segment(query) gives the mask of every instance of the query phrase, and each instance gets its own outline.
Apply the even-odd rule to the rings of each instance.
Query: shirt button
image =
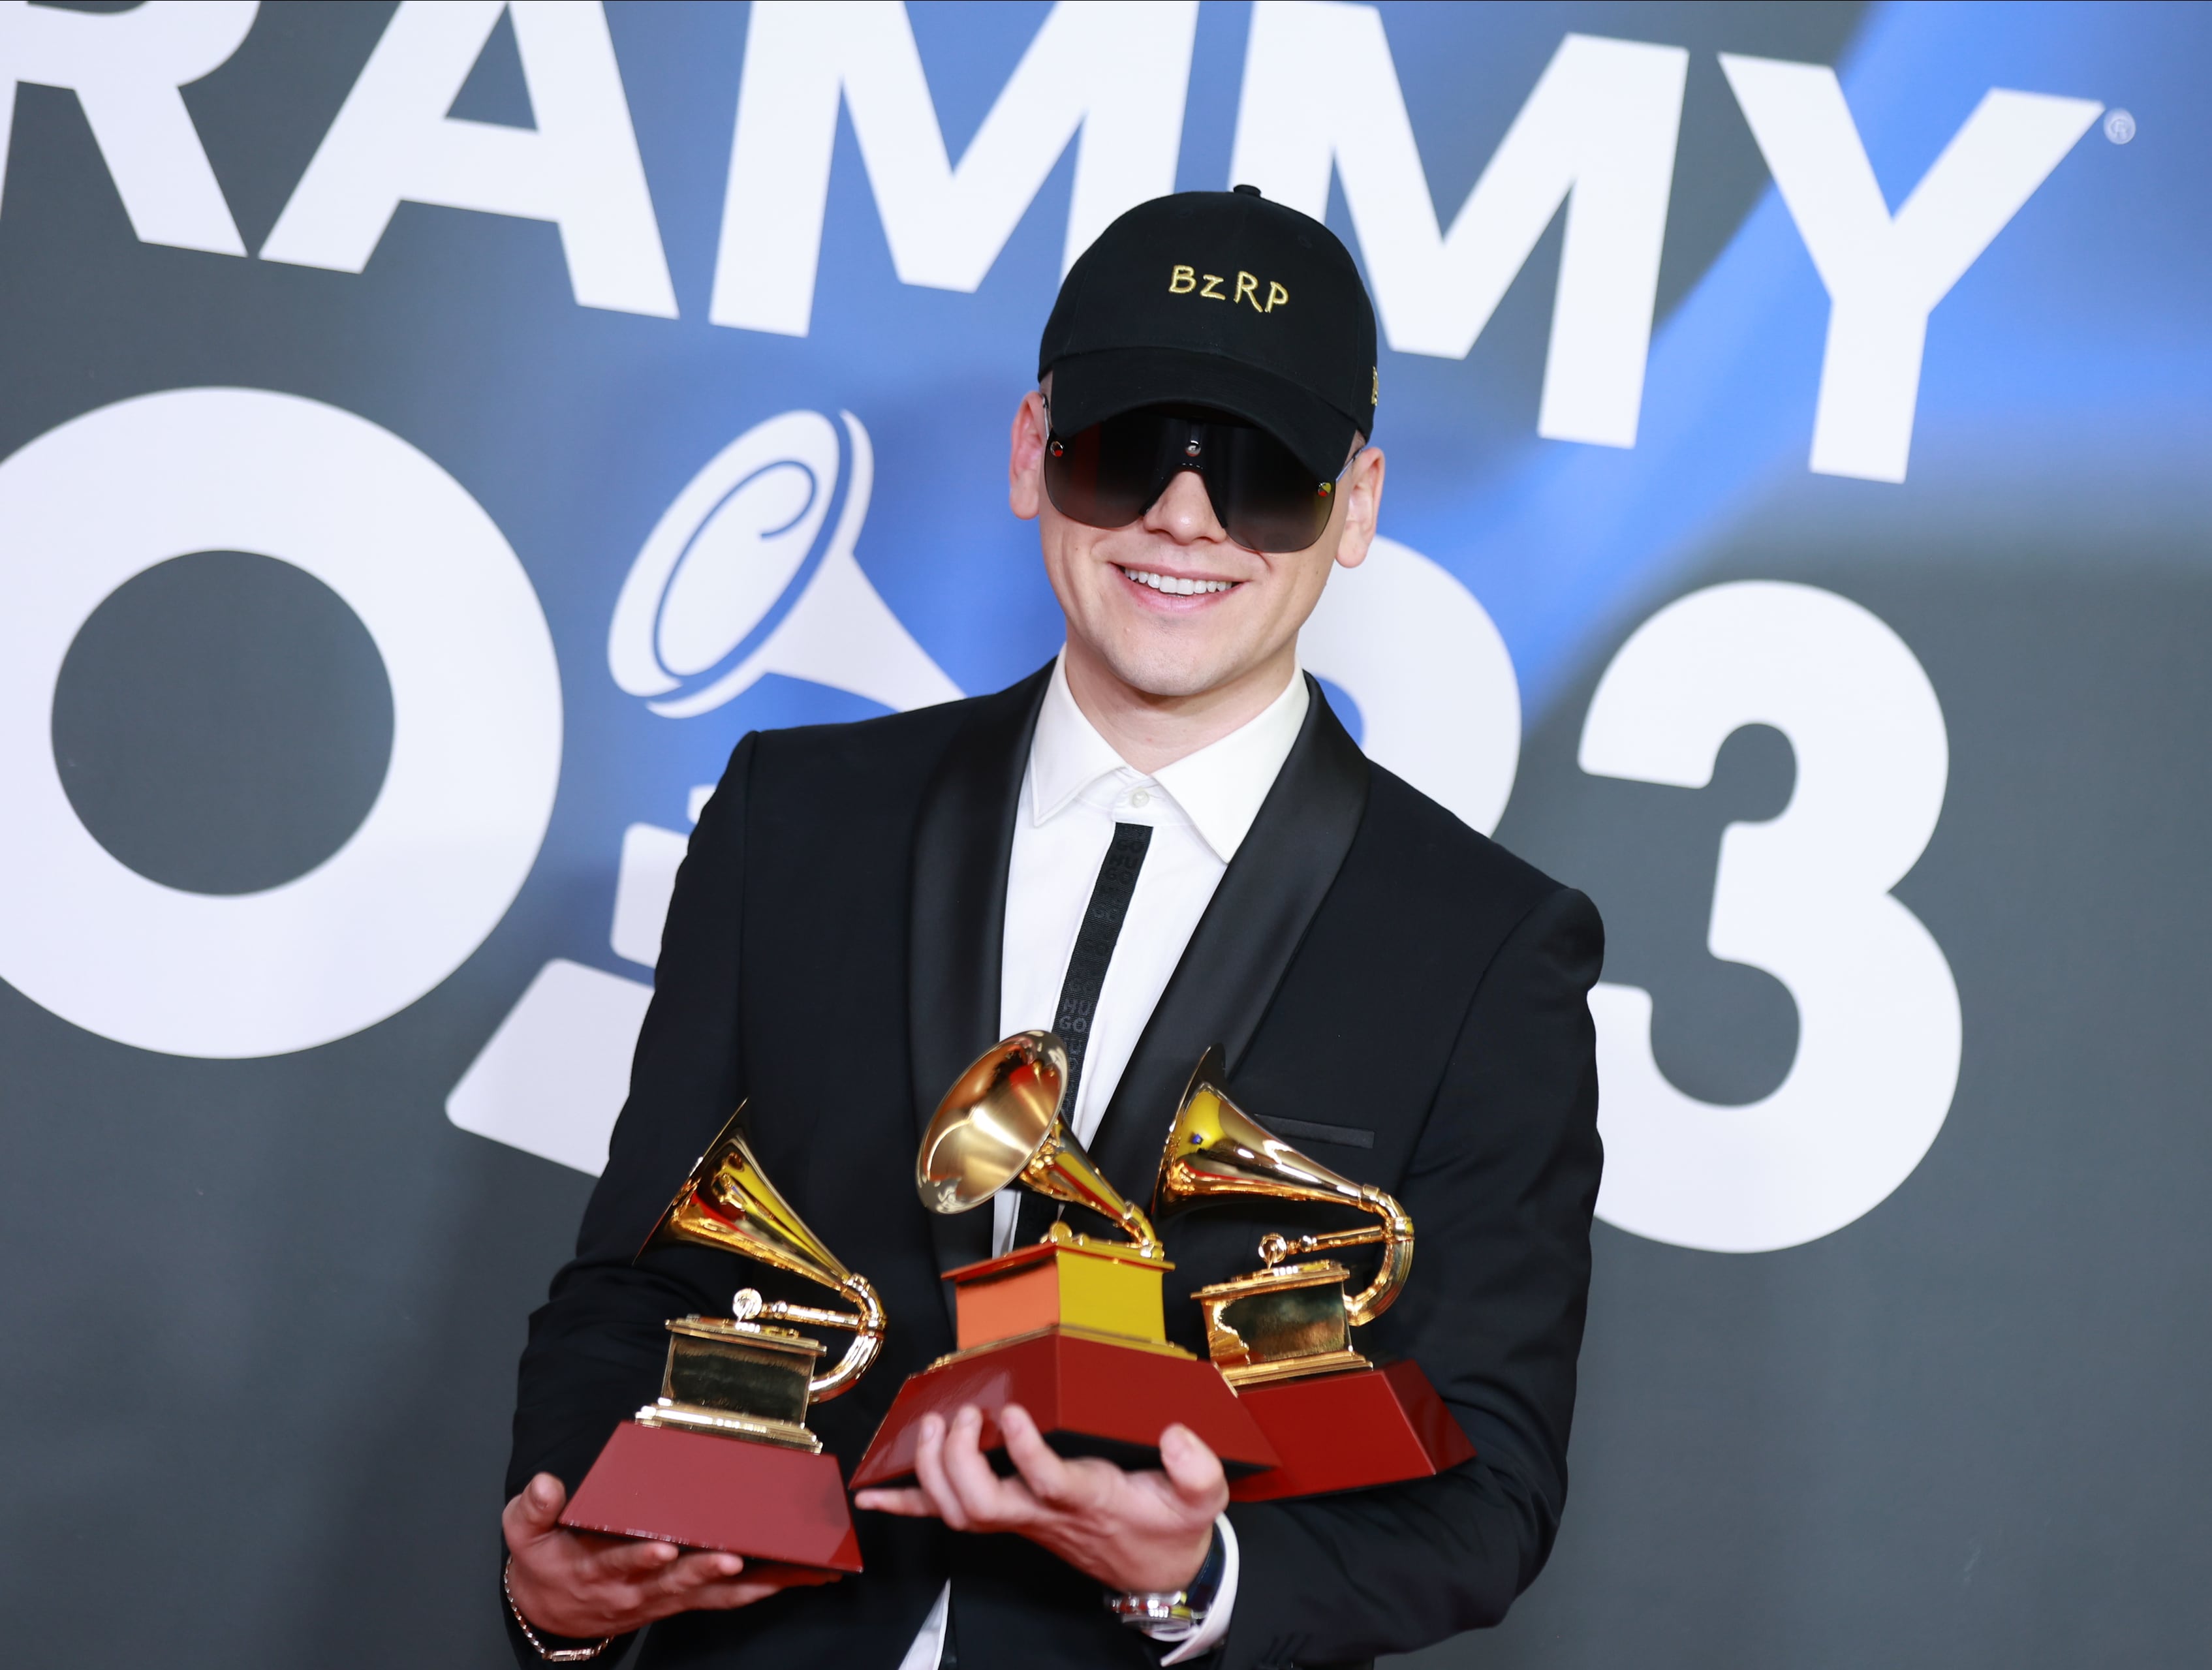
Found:
[[[1149,805],[1152,798],[1147,789],[1139,788],[1133,792],[1129,798],[1129,803],[1133,808],[1141,808]]]

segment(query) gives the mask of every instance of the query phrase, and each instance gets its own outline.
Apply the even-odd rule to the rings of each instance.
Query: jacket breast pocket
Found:
[[[1371,1150],[1375,1145],[1375,1133],[1370,1129],[1273,1116],[1260,1118],[1257,1122],[1277,1135],[1292,1140],[1325,1142],[1355,1148]]]

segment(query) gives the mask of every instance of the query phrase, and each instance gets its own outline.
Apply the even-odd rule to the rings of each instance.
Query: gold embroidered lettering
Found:
[[[1218,275],[1203,275],[1204,286],[1198,293],[1201,299],[1226,300],[1231,299],[1220,292],[1218,287],[1223,281],[1223,276]]]
[[[1176,264],[1172,267],[1169,292],[1178,295],[1188,293],[1195,288],[1194,269],[1190,265]]]
[[[1266,307],[1261,311],[1270,311],[1279,303],[1286,303],[1289,299],[1289,293],[1279,282],[1271,281]]]
[[[1258,300],[1258,281],[1254,275],[1240,270],[1237,276],[1237,282],[1234,300],[1240,301],[1249,299],[1255,311],[1264,312]]]

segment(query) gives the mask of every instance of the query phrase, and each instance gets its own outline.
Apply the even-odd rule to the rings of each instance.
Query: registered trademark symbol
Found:
[[[2105,116],[2103,125],[2105,135],[2111,143],[2119,145],[2128,144],[2136,135],[2136,124],[2132,114],[2125,109],[2115,108]]]

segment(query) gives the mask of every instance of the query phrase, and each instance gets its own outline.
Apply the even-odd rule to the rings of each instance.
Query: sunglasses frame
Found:
[[[1063,503],[1053,483],[1053,461],[1062,458],[1082,434],[1115,420],[1109,418],[1071,436],[1063,436],[1054,423],[1048,397],[1044,402],[1047,434],[1042,473],[1048,495],[1060,513],[1085,525],[1109,529],[1133,525],[1142,519],[1182,472],[1198,474],[1215,518],[1231,542],[1256,553],[1285,555],[1310,548],[1323,536],[1333,512],[1337,489],[1364,447],[1354,448],[1334,478],[1316,482],[1313,495],[1322,515],[1310,537],[1301,545],[1276,548],[1241,537],[1222,499],[1228,489],[1209,469],[1208,451],[1194,435],[1186,441],[1185,456],[1155,466],[1155,480],[1143,506],[1125,522],[1097,523]],[[1233,429],[1250,432],[1296,463],[1287,446],[1262,427],[1213,409],[1194,405],[1136,409],[1145,412],[1156,412],[1162,423],[1181,422],[1192,429]]]

